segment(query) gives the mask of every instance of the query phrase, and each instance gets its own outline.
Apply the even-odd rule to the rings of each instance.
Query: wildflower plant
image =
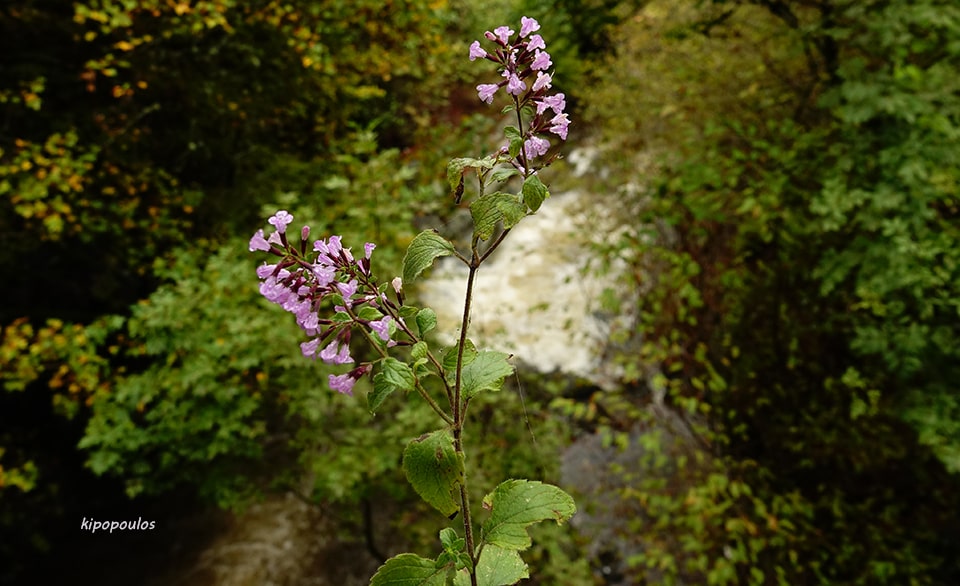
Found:
[[[440,531],[441,552],[435,560],[405,552],[386,561],[371,580],[371,585],[414,586],[498,586],[514,584],[529,575],[519,553],[532,545],[526,528],[543,520],[567,521],[575,512],[574,500],[559,488],[532,480],[508,479],[482,499],[486,515],[477,532],[470,505],[463,435],[470,402],[481,393],[499,391],[514,369],[506,353],[480,349],[468,338],[472,293],[478,270],[522,218],[536,212],[550,194],[537,173],[554,159],[548,156],[552,135],[566,140],[569,125],[563,93],[552,93],[551,60],[536,19],[522,17],[519,34],[505,25],[485,33],[487,49],[477,40],[469,46],[469,59],[495,62],[502,80],[476,86],[479,98],[490,105],[501,90],[510,102],[504,111],[513,114],[518,125],[505,128],[506,141],[497,151],[482,158],[458,158],[449,162],[447,173],[456,204],[462,203],[466,175],[476,175],[478,192],[469,205],[474,225],[469,252],[462,252],[435,230],[423,231],[412,240],[403,261],[403,276],[379,283],[370,270],[375,243],[366,243],[358,257],[335,236],[310,242],[310,228],[305,226],[291,238],[287,230],[295,218],[283,209],[268,219],[273,231],[258,230],[250,240],[249,250],[270,253],[274,261],[257,268],[262,295],[292,313],[308,338],[300,345],[303,356],[333,365],[348,365],[345,373],[328,376],[329,388],[350,396],[358,379],[372,376],[372,389],[365,398],[373,414],[398,390],[405,396],[414,391],[437,414],[439,428],[411,440],[403,452],[403,467],[406,477],[420,497],[450,519],[462,516],[463,536],[450,526]],[[441,257],[454,256],[469,268],[458,344],[444,351],[425,337],[438,324],[435,311],[405,303],[403,288]],[[364,337],[379,357],[358,364],[351,353],[351,338]],[[516,194],[499,190],[516,177],[522,186]]]

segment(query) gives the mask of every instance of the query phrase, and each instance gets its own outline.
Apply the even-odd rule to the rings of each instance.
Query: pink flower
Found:
[[[342,238],[336,235],[329,237],[327,245],[327,253],[330,257],[334,257],[339,255],[343,249],[341,242]]]
[[[533,51],[537,49],[545,49],[546,47],[545,43],[541,35],[534,35],[530,37],[527,43],[527,51]]]
[[[535,136],[531,136],[524,144],[524,150],[526,157],[528,160],[544,154],[549,150],[550,143],[545,139]]]
[[[483,58],[487,57],[487,52],[481,48],[479,41],[475,41],[470,45],[469,52],[469,58],[471,62],[479,58]]]
[[[352,396],[352,390],[356,381],[349,373],[341,375],[335,375],[331,374],[328,376],[328,380],[330,388],[343,394]]]
[[[316,351],[320,341],[319,337],[312,340],[307,342],[300,343],[301,351],[304,357],[316,359]]]
[[[265,263],[256,269],[257,274],[260,279],[264,279],[271,275],[275,269],[277,265],[276,264],[270,265]]]
[[[365,243],[364,247],[365,253],[365,258],[369,260],[371,258],[372,252],[376,247],[374,243]]]
[[[481,84],[476,87],[479,98],[484,102],[488,104],[492,103],[494,94],[495,94],[499,86],[496,84]]]
[[[544,89],[549,89],[552,85],[552,78],[550,74],[546,74],[541,71],[537,72],[537,77],[532,87],[532,91],[538,92]]]
[[[515,74],[510,74],[507,82],[506,91],[510,94],[516,96],[520,95],[526,88],[526,84]]]
[[[326,287],[332,283],[335,279],[335,269],[329,266],[319,264],[313,266],[312,271],[317,280],[317,285],[320,287]]]
[[[553,110],[556,115],[562,113],[565,107],[565,94],[559,93],[554,95],[543,97],[537,104],[537,115],[541,114],[549,108]]]
[[[289,299],[293,294],[289,289],[279,282],[273,277],[269,277],[262,282],[259,288],[261,294],[268,300],[281,305]]]
[[[268,251],[272,248],[265,238],[263,230],[261,229],[254,234],[249,243],[249,252],[258,251]]]
[[[343,283],[339,282],[335,284],[337,288],[343,297],[346,302],[357,292],[358,287],[358,283],[356,279],[352,279],[349,283]]]
[[[349,346],[346,344],[341,345],[339,340],[335,339],[319,353],[319,357],[327,364],[338,364],[353,363],[354,361],[349,352]]]
[[[540,29],[540,25],[535,19],[524,16],[521,18],[521,22],[520,37],[524,38],[532,32],[534,32]]]
[[[547,52],[537,49],[535,53],[534,59],[531,65],[531,69],[536,70],[543,70],[547,69],[552,65],[552,61],[550,60],[550,56]]]
[[[319,326],[319,317],[316,311],[309,311],[303,312],[298,316],[298,321],[301,328],[308,332],[315,332]],[[308,310],[311,304],[307,304]]]
[[[494,34],[501,44],[505,46],[508,44],[510,36],[512,36],[516,32],[512,30],[507,26],[500,26],[493,30]]]
[[[278,233],[282,234],[285,233],[286,227],[294,220],[293,216],[284,210],[279,210],[276,214],[269,219],[268,223],[275,226]]]
[[[382,341],[386,341],[390,339],[389,324],[392,318],[388,315],[377,321],[373,321],[369,323],[370,328],[376,333],[378,334]]]
[[[550,122],[552,126],[548,129],[552,132],[558,135],[564,140],[567,138],[569,121],[566,113],[559,113]]]

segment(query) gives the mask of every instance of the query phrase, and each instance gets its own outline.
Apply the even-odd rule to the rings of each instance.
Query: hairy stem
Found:
[[[473,260],[470,265],[466,291],[457,360],[453,410],[454,414],[453,432],[455,449],[459,457],[465,462],[462,440],[462,433],[466,410],[461,398],[463,357],[469,321],[472,298],[472,291],[477,270],[481,261],[474,248]],[[477,559],[475,555],[475,549],[466,470],[460,487],[461,507],[463,518],[465,537],[465,546],[472,563],[472,568],[470,572],[472,586],[477,586],[476,569]]]

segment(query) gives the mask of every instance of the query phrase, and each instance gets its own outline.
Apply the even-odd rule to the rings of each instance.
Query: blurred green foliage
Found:
[[[604,162],[614,171],[602,186],[633,185],[622,190],[629,207],[643,209],[629,234],[607,252],[632,263],[634,284],[642,291],[636,332],[617,332],[626,349],[620,357],[628,377],[637,378],[636,393],[604,400],[633,413],[632,418],[684,440],[658,443],[654,431],[637,437],[620,430],[621,442],[651,441],[638,469],[661,471],[638,478],[622,495],[625,505],[636,507],[634,572],[652,583],[760,584],[951,584],[960,577],[954,549],[960,532],[957,469],[957,390],[960,340],[957,200],[960,106],[956,74],[960,60],[960,10],[947,2],[720,2],[651,3],[620,31],[618,58],[601,71],[602,84],[588,104],[612,154]],[[641,398],[652,390],[683,417],[673,425]]]
[[[28,539],[0,539],[4,578],[16,575],[24,548],[50,549],[50,519],[70,514],[77,466],[120,480],[128,495],[163,495],[185,486],[224,506],[240,507],[270,489],[293,490],[313,500],[342,503],[348,521],[361,524],[358,502],[387,497],[402,511],[391,529],[414,549],[435,539],[436,515],[412,495],[398,467],[403,444],[422,432],[423,403],[388,399],[392,417],[370,417],[361,398],[348,401],[325,390],[326,367],[299,356],[299,331],[289,316],[259,298],[245,239],[279,207],[322,234],[340,233],[349,247],[376,241],[374,270],[382,279],[396,274],[417,220],[446,216],[443,168],[448,157],[477,155],[491,148],[488,118],[473,118],[476,81],[461,69],[470,40],[525,13],[544,24],[562,88],[576,104],[575,127],[591,130],[602,150],[588,187],[619,197],[630,229],[606,253],[629,263],[630,291],[641,292],[635,329],[613,331],[627,390],[554,402],[617,445],[643,448],[635,466],[614,468],[631,574],[636,583],[777,584],[951,584],[960,582],[957,560],[960,451],[957,180],[960,167],[960,13],[947,1],[579,1],[478,3],[397,1],[237,2],[232,0],[62,3],[34,0],[0,6],[0,270],[9,283],[0,311],[0,529],[27,529]],[[558,455],[574,430],[547,405],[561,391],[536,378],[524,380],[525,406],[514,390],[473,404],[478,431],[467,438],[476,499],[506,475],[557,480]],[[531,562],[541,583],[583,585],[594,581],[574,532],[536,536]],[[528,419],[537,439],[516,422]]]

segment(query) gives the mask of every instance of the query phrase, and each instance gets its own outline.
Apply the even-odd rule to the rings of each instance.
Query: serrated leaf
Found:
[[[382,372],[376,374],[373,378],[373,382],[374,388],[367,394],[368,409],[371,413],[375,414],[378,409],[389,395],[396,391],[397,387],[387,381]]]
[[[508,355],[502,352],[490,351],[484,351],[477,354],[475,359],[463,367],[461,392],[469,399],[484,390],[499,391],[502,387],[505,378],[513,373],[513,367],[507,361]]]
[[[448,379],[452,382],[455,378],[459,343],[445,353],[443,358],[442,365]],[[463,359],[463,364],[466,365],[473,361],[477,355],[477,351],[473,342],[467,338],[464,348]]]
[[[458,536],[455,529],[447,527],[441,530],[439,536],[441,543],[445,550],[456,550],[456,546],[459,542]]]
[[[404,283],[412,283],[422,271],[431,266],[436,258],[453,254],[455,249],[451,243],[432,230],[427,230],[417,235],[409,246],[403,260],[403,275],[402,279]]]
[[[511,177],[519,175],[519,171],[513,167],[502,167],[493,171],[490,176],[490,181],[499,183],[503,182],[511,178]]]
[[[344,323],[352,321],[352,317],[348,313],[344,312],[337,312],[331,318],[333,322],[338,323]]]
[[[522,189],[522,196],[525,203],[532,211],[536,212],[542,204],[545,199],[550,196],[546,187],[536,175],[530,175],[524,182]]]
[[[503,212],[500,206],[506,199],[507,204],[513,197],[507,194],[498,192],[484,195],[473,202],[470,206],[471,213],[474,224],[474,234],[482,240],[488,240],[492,235],[498,222],[503,220]]]
[[[414,554],[406,553],[391,558],[384,563],[370,580],[370,586],[444,586],[448,572],[447,568],[443,567],[437,568],[435,561],[420,557]]]
[[[424,308],[416,314],[416,321],[419,331],[421,337],[425,336],[427,333],[435,328],[437,324],[437,314],[432,308]]]
[[[509,586],[517,583],[522,579],[529,578],[529,570],[517,551],[505,549],[489,544],[483,548],[477,567],[477,586]],[[470,578],[466,570],[461,570],[456,577],[455,586],[471,586]]]
[[[420,497],[447,517],[451,516],[460,510],[459,487],[463,479],[463,463],[454,449],[453,438],[448,430],[439,430],[410,441],[404,451],[402,465],[406,476],[411,485]]]
[[[426,342],[420,341],[413,345],[411,349],[411,356],[416,360],[425,359],[428,354],[428,346]]]
[[[503,214],[504,229],[508,229],[513,227],[528,214],[526,205],[515,196],[510,196],[508,199],[498,202],[498,206]]]
[[[415,316],[420,310],[416,306],[405,305],[399,309],[399,315],[404,318],[411,318]]]
[[[415,388],[416,379],[412,370],[408,365],[394,358],[388,357],[383,360],[381,374],[383,374],[386,382],[392,385],[398,390],[410,391]]]
[[[533,524],[544,520],[553,519],[559,524],[569,519],[577,511],[572,497],[559,488],[536,481],[518,480],[513,479],[505,481],[483,499],[484,508],[490,510],[490,516],[483,524],[483,543],[495,545],[506,549],[519,550],[527,549],[532,543],[526,528]]]
[[[466,168],[491,169],[495,163],[495,158],[491,157],[487,157],[483,159],[467,158],[455,158],[450,161],[447,166],[447,177],[451,190],[456,190]]]
[[[523,144],[521,133],[516,127],[509,126],[505,128],[505,135],[508,140],[508,147],[509,153],[512,158],[516,158],[519,154]]]
[[[358,310],[357,316],[361,319],[369,321],[375,321],[381,319],[384,314],[377,309],[369,305],[365,305]]]

